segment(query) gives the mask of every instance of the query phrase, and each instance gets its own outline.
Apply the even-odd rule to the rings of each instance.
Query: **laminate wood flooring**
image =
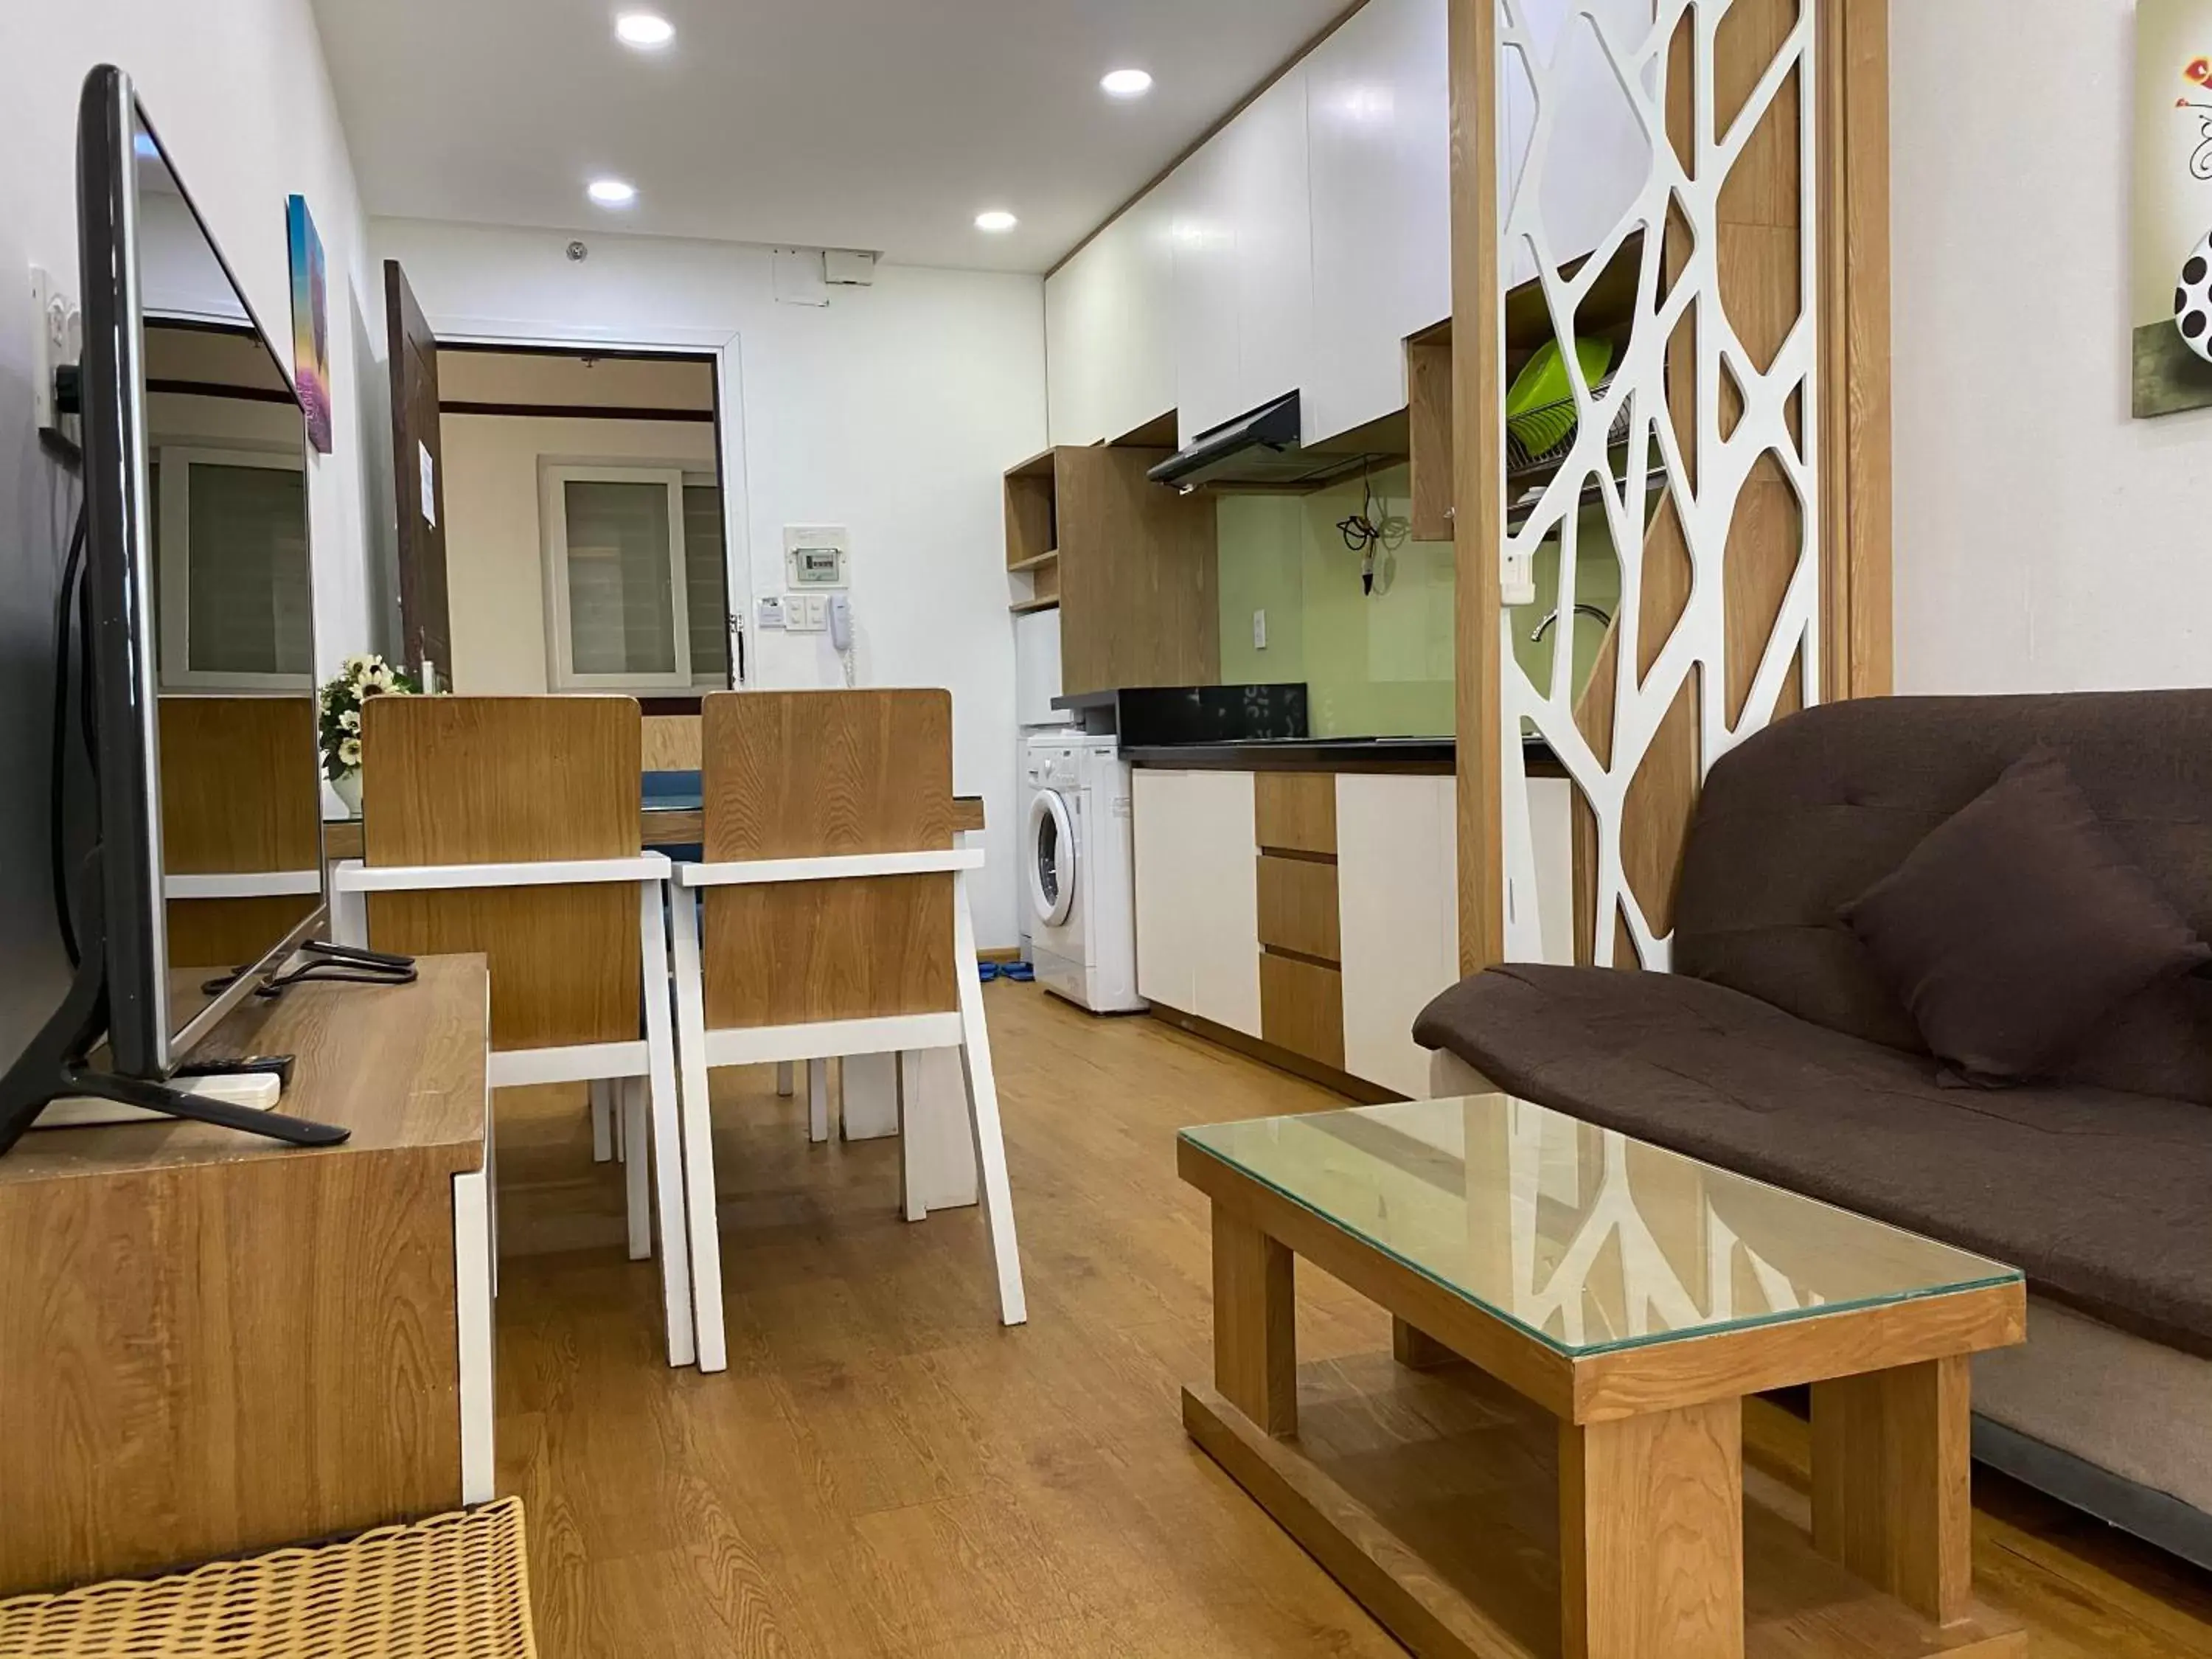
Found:
[[[1028,1327],[1000,1328],[979,1212],[947,1211],[912,1226],[896,1219],[896,1143],[808,1145],[803,1099],[778,1099],[769,1067],[717,1073],[716,1128],[732,1365],[721,1376],[668,1370],[661,1351],[655,1267],[623,1259],[620,1170],[592,1164],[580,1088],[505,1091],[497,1099],[502,1257],[497,1353],[500,1490],[527,1502],[540,1645],[548,1659],[918,1656],[921,1659],[1180,1659],[1180,1656],[1397,1656],[1401,1650],[1183,1436],[1178,1386],[1209,1376],[1210,1230],[1204,1200],[1175,1178],[1173,1131],[1187,1123],[1324,1109],[1345,1103],[1327,1091],[1145,1018],[1093,1019],[1028,986],[986,990],[1031,1311]],[[2212,1659],[2212,1578],[1978,1469],[1975,1565],[1983,1595],[2033,1626],[2035,1659]],[[1346,1289],[1302,1265],[1297,1310],[1302,1358],[1388,1353],[1389,1320]],[[1772,1471],[1802,1470],[1802,1426],[1763,1407],[1747,1426],[1754,1456]]]

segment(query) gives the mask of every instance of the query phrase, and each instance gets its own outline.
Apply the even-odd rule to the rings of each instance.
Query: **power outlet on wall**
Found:
[[[48,272],[34,265],[29,269],[33,337],[31,365],[34,409],[33,427],[40,429],[56,428],[55,377],[57,369],[79,362],[82,353],[82,314],[76,301],[57,288]]]
[[[1534,605],[1537,600],[1533,555],[1508,553],[1503,555],[1501,570],[1501,604],[1508,609]]]

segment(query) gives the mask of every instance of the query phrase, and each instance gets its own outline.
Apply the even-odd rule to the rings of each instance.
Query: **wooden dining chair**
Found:
[[[954,847],[950,695],[939,690],[716,693],[703,700],[703,864],[678,863],[672,906],[685,1171],[692,1234],[700,1369],[713,1371],[727,1364],[708,1076],[714,1067],[893,1053],[903,1076],[909,1055],[937,1047],[959,1049],[1004,1323],[1024,1323],[1026,1310],[995,1084],[977,968],[967,881],[984,854]]]
[[[492,1087],[579,1082],[616,1090],[624,1146],[629,1252],[634,1260],[653,1255],[656,1215],[669,1363],[687,1365],[695,1357],[688,1228],[685,1224],[665,930],[668,860],[641,848],[640,708],[632,698],[604,696],[373,698],[363,709],[363,860],[339,865],[331,874],[334,927],[342,940],[408,954],[483,953],[490,965]]]

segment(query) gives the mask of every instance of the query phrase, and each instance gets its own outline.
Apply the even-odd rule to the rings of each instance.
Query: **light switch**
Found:
[[[792,592],[783,599],[787,631],[816,633],[827,631],[828,596],[821,593]]]
[[[1265,650],[1267,647],[1267,614],[1264,608],[1255,608],[1252,613],[1252,641],[1255,650]]]

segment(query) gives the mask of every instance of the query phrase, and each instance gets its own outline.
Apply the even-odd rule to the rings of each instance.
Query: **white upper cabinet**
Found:
[[[1302,386],[1312,329],[1311,234],[1304,109],[1305,76],[1302,65],[1286,73],[1177,169],[1165,187],[1176,192],[1171,233],[1175,249],[1176,367],[1182,442]]]
[[[1117,438],[1176,409],[1177,398],[1173,322],[1172,191],[1164,186],[1151,192],[1114,221],[1047,282],[1045,288],[1050,434],[1054,445],[1084,446]]]
[[[1403,339],[1449,316],[1449,111],[1446,0],[1371,0],[1304,60],[1311,210],[1312,343],[1302,400],[1304,441],[1310,443],[1374,421],[1407,405]]]
[[[1243,412],[1239,380],[1239,300],[1237,262],[1237,216],[1224,132],[1187,159],[1165,184],[1173,192],[1170,231],[1173,260],[1171,330],[1181,443]]]
[[[1083,444],[1117,436],[1175,407],[1182,443],[1291,392],[1303,392],[1306,441],[1332,436],[1406,406],[1403,338],[1449,315],[1447,0],[1374,0],[1267,88],[1046,284],[1050,412],[1054,443]]]
[[[1239,344],[1239,413],[1302,389],[1306,380],[1314,323],[1313,241],[1306,117],[1307,76],[1303,64],[1288,71],[1237,117],[1223,133],[1234,204]]]

